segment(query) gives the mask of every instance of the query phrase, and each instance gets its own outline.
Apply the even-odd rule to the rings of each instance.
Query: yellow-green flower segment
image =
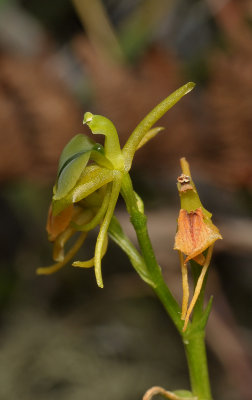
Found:
[[[121,188],[123,180],[130,170],[135,152],[139,148],[158,133],[162,128],[152,128],[155,123],[174,105],[185,95],[193,89],[195,85],[191,81],[177,90],[165,99],[152,110],[139,124],[131,134],[123,149],[121,149],[117,132],[115,127],[109,119],[99,115],[94,115],[89,112],[85,112],[83,123],[88,125],[93,134],[101,134],[105,136],[104,147],[96,143],[87,137],[81,134],[74,137],[65,147],[60,158],[57,181],[54,190],[52,205],[53,215],[57,215],[63,210],[71,204],[80,202],[90,196],[99,189],[104,187],[104,197],[101,206],[93,220],[86,224],[82,225],[74,224],[75,231],[88,231],[100,223],[100,228],[95,247],[94,262],[95,276],[99,287],[103,287],[101,268],[101,260],[104,250],[107,233]],[[85,262],[77,262],[72,265],[76,266],[85,267]],[[39,273],[43,273],[42,268]]]

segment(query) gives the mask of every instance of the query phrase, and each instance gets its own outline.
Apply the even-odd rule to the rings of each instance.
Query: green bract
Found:
[[[75,262],[74,266],[86,267],[94,265],[96,278],[98,286],[103,287],[101,271],[101,259],[106,247],[107,233],[117,200],[121,189],[122,183],[130,169],[135,152],[163,128],[152,128],[155,123],[175,104],[186,94],[193,89],[194,83],[190,82],[173,93],[153,109],[139,124],[130,136],[123,149],[121,149],[116,128],[110,120],[102,116],[93,114],[89,112],[85,112],[83,123],[88,125],[93,134],[101,134],[105,136],[104,147],[82,134],[77,135],[67,144],[62,153],[59,161],[58,174],[52,201],[52,211],[50,215],[49,230],[53,231],[56,224],[58,233],[62,212],[74,204],[73,214],[69,219],[69,225],[63,224],[64,230],[56,237],[56,242],[61,240],[61,249],[72,234],[78,231],[87,232],[100,224],[100,228],[97,238],[94,257],[91,262]],[[48,269],[42,268],[38,273],[48,273]],[[59,269],[64,263],[64,259],[59,266],[49,269]],[[95,194],[98,194],[99,201],[95,203]]]

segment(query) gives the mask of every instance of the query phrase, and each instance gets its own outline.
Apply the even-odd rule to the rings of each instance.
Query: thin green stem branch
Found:
[[[147,228],[147,218],[143,212],[139,209],[136,196],[133,189],[131,180],[129,175],[127,174],[123,177],[121,192],[123,196],[133,225],[136,233],[143,258],[145,262],[148,273],[151,279],[154,283],[154,290],[157,295],[164,306],[167,312],[173,321],[177,329],[182,332],[183,322],[181,319],[181,309],[167,286],[163,278],[160,267],[157,262],[149,236]]]

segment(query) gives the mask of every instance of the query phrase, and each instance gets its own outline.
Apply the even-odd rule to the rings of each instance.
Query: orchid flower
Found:
[[[64,148],[59,161],[57,180],[53,190],[53,196],[48,218],[47,229],[50,240],[54,242],[54,248],[53,252],[56,263],[49,267],[40,268],[36,271],[40,274],[49,274],[61,268],[72,258],[82,245],[89,231],[100,225],[93,258],[87,261],[74,261],[73,266],[86,268],[94,266],[97,283],[99,287],[103,287],[103,283],[101,271],[101,260],[106,251],[107,245],[107,234],[121,188],[123,180],[130,170],[135,152],[164,128],[152,128],[155,123],[175,104],[186,94],[193,90],[194,84],[190,82],[177,90],[155,107],[139,124],[131,134],[123,149],[121,149],[117,132],[115,127],[111,121],[103,116],[86,112],[82,123],[87,124],[93,134],[101,134],[105,136],[104,147],[82,134],[75,136]],[[79,237],[68,253],[64,254],[64,247],[68,239],[77,232],[81,232]]]

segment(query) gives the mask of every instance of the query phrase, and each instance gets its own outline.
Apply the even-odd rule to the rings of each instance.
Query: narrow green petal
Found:
[[[94,257],[89,260],[85,261],[76,261],[72,263],[72,266],[76,267],[85,268],[90,268],[94,266],[95,257],[94,259]],[[106,235],[105,240],[103,246],[102,253],[102,257],[101,255],[102,259],[107,250],[108,242],[108,235]]]
[[[185,95],[193,89],[195,85],[193,82],[189,82],[174,92],[155,107],[138,125],[132,133],[125,145],[122,151],[124,157],[125,163],[125,167],[126,171],[129,171],[135,151],[137,150],[138,146],[145,135],[158,120],[174,105]]]
[[[150,129],[144,136],[140,142],[137,147],[137,150],[144,146],[147,142],[153,138],[161,131],[165,129],[164,127],[157,127]]]
[[[39,275],[46,275],[51,274],[59,270],[60,269],[69,262],[80,248],[86,238],[87,234],[87,232],[83,232],[79,237],[72,247],[68,252],[65,257],[61,262],[59,262],[47,267],[42,267],[37,269],[36,272]]]
[[[102,288],[103,287],[103,283],[101,271],[101,265],[102,251],[110,222],[114,211],[121,188],[122,174],[118,172],[117,176],[113,182],[112,190],[109,201],[108,207],[97,238],[95,252],[95,263],[94,261],[96,279],[97,281],[97,285]]]

